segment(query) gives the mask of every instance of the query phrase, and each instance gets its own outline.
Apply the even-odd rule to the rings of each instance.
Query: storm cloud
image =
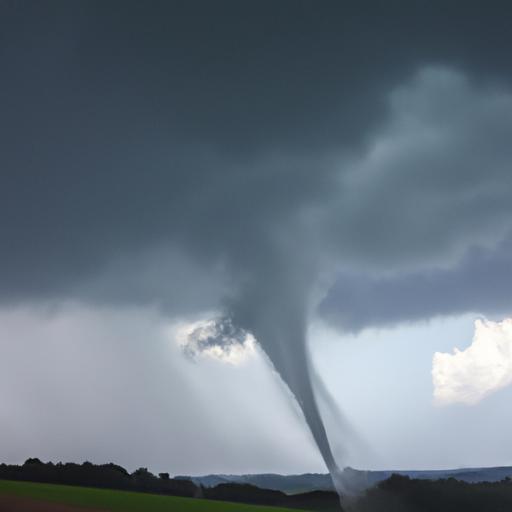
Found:
[[[338,471],[315,396],[323,384],[312,366],[306,334],[309,320],[318,313],[343,330],[443,314],[427,295],[412,311],[398,308],[418,286],[463,275],[472,264],[472,251],[501,251],[511,228],[510,135],[512,126],[512,92],[508,62],[512,40],[507,21],[508,3],[494,2],[483,11],[480,3],[366,2],[152,2],[148,7],[136,2],[2,2],[0,6],[2,82],[0,88],[2,154],[0,180],[0,299],[5,307],[36,302],[78,301],[97,307],[151,305],[171,319],[210,312],[228,319],[231,326],[253,335],[295,397],[331,472]],[[474,305],[459,299],[448,307],[461,312]],[[397,290],[396,311],[387,298]]]
[[[425,201],[427,205],[436,191],[464,179],[467,187],[473,184],[493,147],[506,138],[509,31],[505,27],[504,4],[495,3],[483,12],[471,1],[462,10],[452,5],[437,7],[425,3],[365,6],[359,3],[260,3],[241,6],[236,2],[171,4],[157,2],[143,9],[138,3],[106,4],[99,2],[54,2],[2,2],[2,116],[1,231],[3,243],[0,290],[4,300],[77,294],[106,267],[149,252],[165,251],[167,247],[183,252],[204,267],[254,259],[264,272],[264,259],[271,250],[291,254],[318,241],[310,239],[316,211],[330,201],[342,205],[335,214],[340,222],[328,236],[350,253],[355,244],[356,257],[392,258],[381,252],[394,245],[377,237],[399,216],[412,223],[401,244],[424,241],[417,224],[425,216],[414,203],[415,214],[400,215],[402,206],[389,195],[403,188],[402,200],[412,196],[414,181],[434,191]],[[415,93],[423,104],[413,106],[412,114],[431,131],[443,127],[432,149],[437,155],[447,147],[453,159],[447,162],[443,152],[437,161],[421,160],[422,170],[408,172],[421,158],[416,146],[424,141],[420,125],[413,126],[404,153],[392,155],[380,165],[375,140],[393,141],[388,129],[409,133],[404,117]],[[372,168],[361,173],[375,184],[343,192],[338,181],[355,166],[353,155],[361,155],[363,168],[400,165],[401,172],[381,171],[377,180]],[[431,233],[440,230],[451,238],[450,216],[439,210],[437,219],[429,219]],[[446,71],[443,79],[433,73],[414,74],[434,62],[460,69],[460,73]],[[489,142],[477,159],[466,152],[480,130]],[[500,91],[479,99],[480,84],[472,84],[473,77],[501,87]],[[119,274],[117,282],[95,288],[112,298],[125,278]],[[452,171],[443,183],[443,169],[430,173],[429,165],[440,167],[439,160]],[[462,209],[470,205],[461,198],[445,206]],[[497,141],[487,127],[504,130]],[[443,106],[461,92],[460,102]],[[494,192],[503,202],[505,193],[504,187]],[[502,152],[492,157],[497,170]],[[426,240],[422,253],[437,240]],[[345,235],[355,229],[362,239]],[[476,98],[477,110],[465,107]],[[461,140],[467,147],[451,147]],[[277,239],[282,247],[272,248]]]
[[[418,73],[414,79],[391,94],[392,115],[364,158],[358,162],[346,179],[346,196],[340,207],[338,234],[344,242],[341,270],[337,281],[320,304],[320,312],[337,326],[350,330],[354,330],[465,312],[503,312],[510,308],[510,288],[509,283],[512,177],[510,170],[510,134],[512,130],[512,94],[500,88],[475,86],[461,73],[443,68],[427,68]]]
[[[510,314],[512,299],[512,283],[509,270],[512,265],[510,243],[508,239],[491,249],[469,249],[466,255],[451,268],[436,268],[421,272],[417,271],[393,276],[370,276],[359,273],[340,275],[337,281],[319,306],[319,313],[334,325],[343,330],[357,332],[368,327],[388,327],[405,322],[410,323],[435,317],[461,314],[467,312],[502,317]]]

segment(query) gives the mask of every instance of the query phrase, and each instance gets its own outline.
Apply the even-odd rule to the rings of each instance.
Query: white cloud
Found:
[[[182,349],[185,355],[195,360],[200,357],[207,357],[225,363],[236,365],[240,364],[255,353],[256,342],[253,336],[249,333],[233,326],[229,321],[214,318],[195,322],[179,324],[175,332],[175,339]]]
[[[490,394],[512,383],[512,318],[508,318],[500,322],[481,320],[475,321],[475,331],[472,344],[464,351],[455,348],[453,354],[435,352],[433,359],[432,373],[434,388],[434,399],[437,404],[446,405],[459,402],[470,405],[474,405]]]

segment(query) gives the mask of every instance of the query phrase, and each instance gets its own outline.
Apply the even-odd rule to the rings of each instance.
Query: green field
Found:
[[[216,501],[121,491],[61,485],[45,484],[0,480],[0,494],[7,494],[40,500],[101,509],[116,512],[223,512],[290,512],[290,509],[271,507],[265,507]]]

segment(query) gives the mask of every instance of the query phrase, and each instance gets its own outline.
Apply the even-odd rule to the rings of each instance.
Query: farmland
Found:
[[[32,510],[45,510],[40,504],[59,504],[69,506],[64,510],[99,510],[117,512],[237,512],[285,512],[289,509],[270,507],[262,507],[235,503],[169,496],[124,491],[88,488],[72,486],[0,480],[0,510],[10,510],[2,505],[2,501],[13,503],[17,499],[21,499],[25,509],[29,510],[27,503],[33,503]],[[50,506],[47,510],[54,510]]]

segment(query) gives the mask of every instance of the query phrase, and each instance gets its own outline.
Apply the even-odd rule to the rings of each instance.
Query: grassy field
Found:
[[[6,494],[20,496],[32,499],[100,509],[116,512],[219,512],[223,511],[230,512],[289,512],[290,509],[286,509],[271,507],[264,507],[234,503],[148,494],[142,493],[59,485],[0,480],[0,494]]]

